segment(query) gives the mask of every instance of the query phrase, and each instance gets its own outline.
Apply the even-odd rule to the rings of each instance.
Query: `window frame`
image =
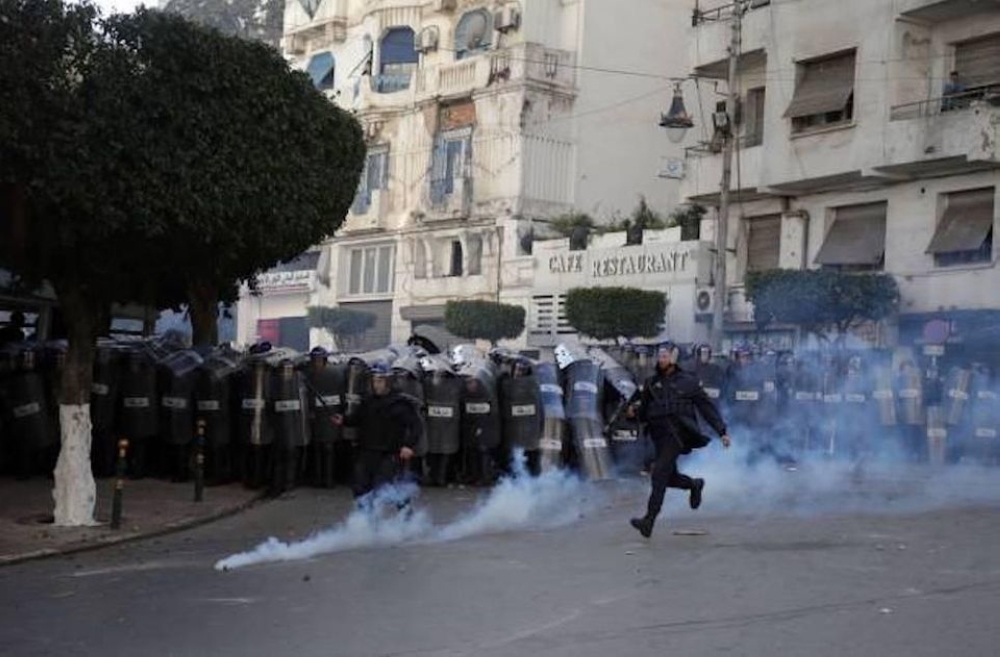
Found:
[[[382,242],[346,247],[347,287],[343,296],[353,297],[391,296],[395,290],[395,244]]]

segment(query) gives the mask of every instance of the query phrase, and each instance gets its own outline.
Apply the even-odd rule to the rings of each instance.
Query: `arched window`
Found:
[[[462,59],[490,49],[492,39],[491,20],[491,14],[483,8],[465,13],[460,19],[455,31],[455,45],[456,59]]]
[[[380,43],[379,52],[379,74],[375,81],[375,91],[382,93],[390,93],[409,88],[410,80],[419,60],[419,55],[415,49],[415,33],[410,27],[395,27],[388,30],[384,35]]]
[[[449,272],[449,276],[463,276],[463,252],[462,245],[460,240],[453,240],[451,243],[451,252]]]

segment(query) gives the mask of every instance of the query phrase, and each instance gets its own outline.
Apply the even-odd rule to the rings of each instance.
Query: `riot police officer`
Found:
[[[415,454],[420,441],[421,422],[415,406],[392,388],[391,371],[385,363],[375,363],[370,367],[372,395],[362,401],[356,414],[346,417],[338,414],[333,417],[334,424],[359,427],[360,443],[355,465],[352,487],[355,498],[359,498],[394,480],[401,472],[402,468]]]
[[[666,489],[670,487],[689,491],[689,505],[693,510],[700,506],[705,481],[700,478],[693,479],[677,471],[677,457],[708,444],[709,440],[699,429],[696,411],[718,434],[724,446],[728,448],[731,442],[726,427],[718,411],[694,376],[680,368],[677,363],[679,350],[675,344],[668,342],[658,348],[656,373],[644,383],[639,410],[640,419],[645,422],[656,451],[656,459],[651,479],[651,490],[645,516],[631,519],[631,525],[647,538],[651,535],[656,518],[661,509]]]

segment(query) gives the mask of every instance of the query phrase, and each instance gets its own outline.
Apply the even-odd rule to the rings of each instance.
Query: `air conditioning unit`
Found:
[[[457,0],[436,0],[434,7],[435,11],[444,12],[448,12],[456,10]]]
[[[521,12],[519,6],[515,4],[508,4],[494,12],[494,29],[504,33],[518,29],[520,25],[521,17]]]
[[[439,43],[439,29],[435,26],[430,26],[421,30],[415,43],[415,50],[421,53],[425,53],[437,50]]]
[[[716,301],[716,291],[714,287],[697,287],[695,293],[695,310],[696,314],[710,314],[714,312]]]

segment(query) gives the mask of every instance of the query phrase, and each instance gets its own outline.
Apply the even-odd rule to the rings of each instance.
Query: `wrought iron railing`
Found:
[[[958,93],[948,94],[926,100],[897,105],[890,108],[890,120],[901,120],[927,117],[941,114],[969,109],[974,101],[983,100],[1000,106],[1000,85],[980,87]]]

